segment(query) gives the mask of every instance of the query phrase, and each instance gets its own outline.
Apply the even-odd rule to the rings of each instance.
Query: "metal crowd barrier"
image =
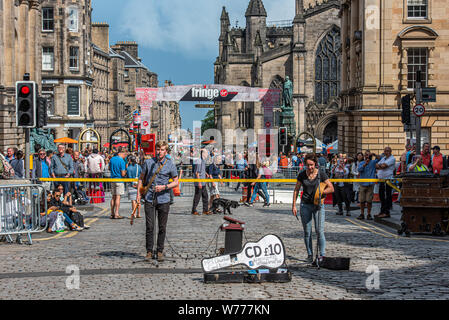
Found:
[[[32,245],[32,239],[31,235],[35,233],[39,233],[45,230],[47,226],[47,222],[43,220],[41,213],[47,213],[46,191],[42,185],[30,184],[26,185],[8,185],[0,186],[0,239],[9,243],[13,242],[12,236],[17,235],[16,242],[22,245],[22,235],[26,234],[28,238],[28,244]]]

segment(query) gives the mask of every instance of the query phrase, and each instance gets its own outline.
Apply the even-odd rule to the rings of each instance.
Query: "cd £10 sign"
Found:
[[[248,242],[240,252],[202,260],[202,267],[204,272],[210,272],[221,269],[237,265],[245,265],[252,269],[256,269],[261,267],[272,268],[277,268],[283,265],[285,261],[285,251],[284,246],[280,238],[274,235],[267,235],[261,239],[256,243]]]

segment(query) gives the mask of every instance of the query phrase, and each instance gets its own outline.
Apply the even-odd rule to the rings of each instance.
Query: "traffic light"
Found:
[[[16,126],[23,128],[36,128],[36,120],[37,98],[37,86],[35,82],[31,81],[20,81],[16,83]]]
[[[287,129],[286,127],[283,127],[279,128],[279,143],[282,147],[283,146],[287,145]]]
[[[402,123],[408,125],[410,125],[411,121],[411,106],[410,102],[411,100],[410,95],[405,95],[407,96],[402,97],[401,101],[402,111]]]
[[[38,128],[42,128],[46,126],[47,126],[47,99],[46,99],[42,97],[38,97],[37,117],[37,123],[36,127]]]

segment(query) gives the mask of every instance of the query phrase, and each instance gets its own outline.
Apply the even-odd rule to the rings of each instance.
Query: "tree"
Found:
[[[204,119],[202,120],[201,133],[202,135],[206,130],[210,129],[215,128],[215,110],[213,109],[208,111]]]

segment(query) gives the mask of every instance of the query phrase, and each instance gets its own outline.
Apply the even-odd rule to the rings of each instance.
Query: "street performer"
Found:
[[[144,206],[146,219],[146,246],[147,254],[145,259],[155,258],[159,261],[163,261],[163,251],[166,232],[166,228],[170,206],[170,189],[175,188],[178,184],[178,175],[177,170],[172,160],[166,158],[168,150],[168,144],[164,141],[159,141],[156,145],[156,158],[152,158],[145,161],[138,183],[138,194],[136,200],[138,204],[143,196],[145,204]],[[156,253],[153,257],[154,235],[154,223],[157,214],[159,228],[158,232]],[[170,178],[174,180],[169,183]]]
[[[313,261],[312,237],[312,216],[315,223],[315,229],[317,233],[319,245],[319,262],[321,262],[325,255],[325,245],[326,247],[324,232],[325,213],[324,202],[324,198],[329,194],[334,193],[334,188],[325,171],[318,169],[318,161],[315,154],[307,154],[304,161],[307,169],[302,171],[298,174],[296,186],[294,191],[292,208],[292,212],[297,218],[297,213],[296,202],[302,185],[303,191],[300,207],[300,214],[304,232],[304,239],[308,255],[307,259],[308,263]],[[316,198],[317,193],[319,198]]]

